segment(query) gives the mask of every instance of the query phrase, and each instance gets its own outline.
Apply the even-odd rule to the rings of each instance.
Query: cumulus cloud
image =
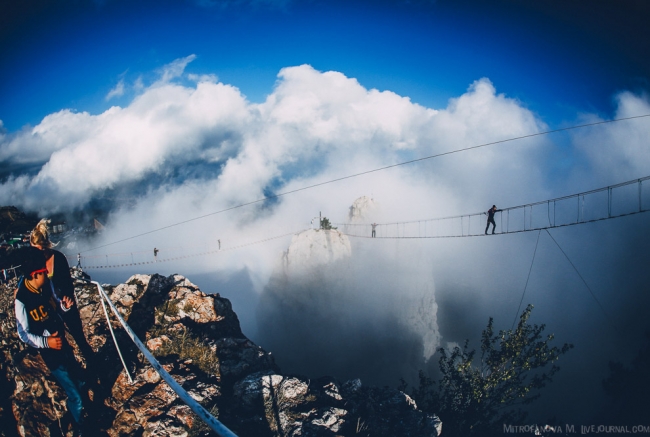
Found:
[[[252,104],[235,87],[219,82],[215,75],[187,75],[196,84],[188,87],[177,82],[195,54],[174,61],[159,69],[159,79],[141,91],[125,108],[116,106],[98,115],[63,110],[48,116],[34,128],[2,136],[0,147],[0,160],[6,164],[40,164],[40,171],[30,176],[16,174],[3,183],[3,200],[45,213],[80,208],[98,196],[139,186],[137,203],[157,202],[185,191],[189,181],[197,188],[184,198],[188,208],[198,215],[280,192],[408,160],[546,130],[546,125],[520,102],[498,93],[488,78],[475,81],[463,95],[450,100],[446,108],[426,108],[392,92],[367,89],[356,80],[336,71],[320,72],[306,65],[281,69],[276,86],[264,103]],[[481,210],[494,203],[501,205],[518,204],[545,198],[554,186],[544,173],[551,167],[556,146],[547,138],[538,137],[451,155],[359,178],[347,184],[359,187],[355,195],[374,194],[395,203],[386,219],[397,220]],[[643,123],[605,125],[575,137],[576,148],[600,174],[607,173],[620,178],[647,168],[647,164],[636,158],[648,132]],[[649,111],[646,98],[625,93],[618,96],[618,116]],[[334,184],[331,189],[323,187],[319,202],[342,211],[355,199],[334,196],[341,184]],[[292,203],[290,199],[281,199],[277,211]],[[426,202],[409,202],[404,199],[426,196]],[[623,146],[606,146],[623,137]],[[146,198],[146,193],[157,193],[153,199]]]
[[[597,126],[592,129],[574,132],[574,142],[578,150],[586,156],[587,171],[597,176],[599,184],[612,184],[639,177],[647,176],[650,168],[650,155],[648,151],[647,139],[650,135],[650,125],[645,117],[616,123]],[[622,92],[617,95],[615,100],[617,107],[614,118],[624,118],[650,114],[650,102],[647,95],[636,95],[629,92]],[[596,122],[604,120],[594,115],[585,115],[583,119],[587,122]]]

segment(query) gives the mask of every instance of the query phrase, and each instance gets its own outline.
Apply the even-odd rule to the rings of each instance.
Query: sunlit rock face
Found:
[[[351,255],[351,247],[349,239],[337,230],[312,229],[300,233],[294,236],[288,249],[283,255],[283,273],[293,276],[297,276],[309,273],[320,266],[327,265],[338,261],[348,259]]]
[[[378,211],[379,207],[378,203],[371,198],[367,196],[362,196],[354,201],[349,211],[348,217],[348,221],[354,224],[366,222],[366,221],[371,219],[374,214]]]
[[[258,318],[261,346],[274,351],[278,364],[286,370],[312,376],[332,375],[342,378],[358,377],[372,384],[396,385],[402,377],[412,380],[440,344],[432,269],[420,247],[410,243],[368,238],[347,238],[344,224],[341,230],[310,230],[295,236],[281,259],[261,297]],[[357,225],[371,223],[379,211],[378,203],[365,196],[356,200],[349,210],[349,223]]]

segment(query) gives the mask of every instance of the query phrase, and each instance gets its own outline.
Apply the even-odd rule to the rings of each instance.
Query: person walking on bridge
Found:
[[[490,224],[492,224],[493,225],[492,234],[495,234],[496,224],[494,218],[495,212],[499,212],[503,211],[501,209],[497,209],[496,205],[494,205],[489,209],[486,214],[488,215],[486,228],[485,233],[487,236]]]

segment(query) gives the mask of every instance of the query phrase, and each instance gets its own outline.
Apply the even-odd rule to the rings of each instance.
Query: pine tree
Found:
[[[328,218],[324,217],[320,220],[320,228],[326,230],[337,229],[337,228],[332,226],[331,223]]]

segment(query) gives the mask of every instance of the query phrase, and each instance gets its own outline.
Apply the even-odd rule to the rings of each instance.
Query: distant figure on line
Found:
[[[501,209],[497,209],[496,205],[494,205],[489,209],[486,214],[488,215],[486,228],[485,233],[487,236],[490,224],[494,225],[493,226],[492,233],[493,235],[495,232],[496,224],[494,218],[494,214],[497,212],[503,211]]]
[[[77,267],[80,268],[81,268],[81,257],[80,253],[78,253],[77,258]]]
[[[154,251],[154,259],[156,263],[157,261],[157,255],[159,251],[157,248],[154,248],[153,253]]]
[[[374,223],[371,225],[372,227],[371,237],[374,238],[376,237],[376,227],[379,226],[375,223]]]
[[[218,250],[221,250],[221,242],[219,238],[218,241]]]

